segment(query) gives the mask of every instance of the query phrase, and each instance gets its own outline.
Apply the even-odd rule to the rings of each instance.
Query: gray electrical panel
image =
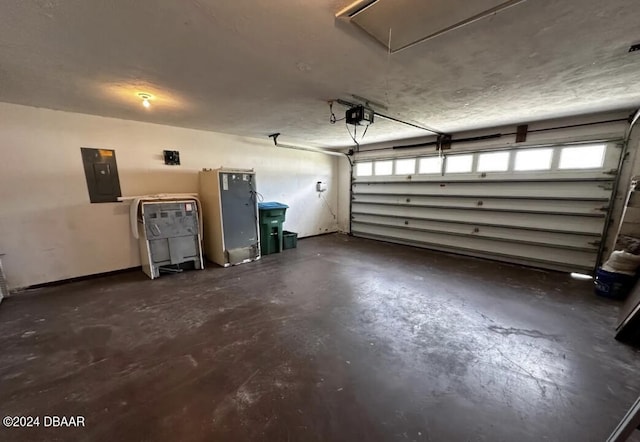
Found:
[[[199,194],[206,214],[205,221],[205,249],[208,259],[222,266],[234,265],[252,261],[260,258],[260,250],[255,175],[254,170],[230,169],[200,171],[200,189]]]
[[[143,270],[152,279],[157,278],[162,270],[169,272],[178,271],[183,267],[188,265],[196,269],[204,269],[202,253],[198,204],[195,200],[187,200],[178,201],[144,201],[140,203],[139,215],[140,247]]]
[[[115,154],[114,150],[105,149],[81,148],[81,152],[87,185],[91,203],[118,202],[121,192]]]

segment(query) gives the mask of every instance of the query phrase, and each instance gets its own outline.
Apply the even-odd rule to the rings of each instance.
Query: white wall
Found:
[[[289,205],[285,227],[303,237],[337,230],[337,171],[339,158],[326,155],[274,147],[268,139],[260,140],[201,131],[0,103],[0,253],[6,254],[3,260],[10,288],[15,288],[138,266],[140,262],[137,246],[129,231],[128,207],[126,203],[90,204],[79,147],[115,149],[123,196],[155,193],[197,192],[197,172],[204,167],[255,168],[257,175],[257,188],[267,201],[279,201]],[[165,166],[161,154],[164,149],[180,150],[182,166]],[[327,181],[328,189],[321,198],[315,190],[315,183],[320,180]]]

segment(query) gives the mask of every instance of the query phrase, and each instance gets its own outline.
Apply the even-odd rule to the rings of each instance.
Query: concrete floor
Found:
[[[639,352],[614,340],[612,327],[620,305],[594,297],[590,283],[572,280],[570,276],[336,235],[300,240],[298,249],[265,257],[259,262],[226,269],[215,267],[149,280],[137,271],[28,292],[11,297],[0,306],[0,407],[2,415],[83,415],[86,428],[0,429],[0,440],[219,441],[265,440],[274,441],[603,441],[640,392]]]

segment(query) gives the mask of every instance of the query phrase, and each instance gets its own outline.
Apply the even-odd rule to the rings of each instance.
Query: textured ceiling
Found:
[[[448,132],[606,110],[631,108],[640,105],[640,53],[627,53],[629,46],[640,41],[639,0],[530,0],[498,14],[389,57],[381,45],[350,22],[335,19],[333,15],[350,1],[294,0],[135,0],[20,0],[0,3],[0,101],[265,138],[270,132],[283,132],[281,140],[328,146],[343,146],[351,143],[344,124],[330,125],[326,100],[356,94],[389,106],[387,113]],[[366,133],[365,143],[423,135],[422,131],[378,120]],[[134,93],[141,91],[153,93],[152,109],[144,110]],[[335,106],[339,118],[345,109]]]

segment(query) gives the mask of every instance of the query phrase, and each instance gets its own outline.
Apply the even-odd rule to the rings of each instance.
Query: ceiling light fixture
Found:
[[[154,97],[150,94],[146,93],[138,93],[137,96],[142,99],[142,104],[145,108],[149,108],[150,106],[150,100]]]

